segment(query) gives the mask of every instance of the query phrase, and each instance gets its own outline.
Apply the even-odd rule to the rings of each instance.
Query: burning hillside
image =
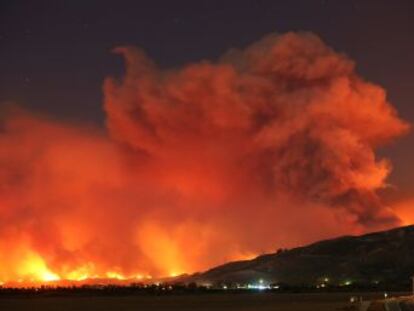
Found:
[[[138,279],[192,272],[231,260],[247,258],[264,251],[310,242],[324,237],[389,227],[400,223],[399,216],[382,203],[377,191],[385,186],[391,167],[389,160],[376,157],[375,149],[407,132],[408,127],[388,102],[383,89],[359,77],[351,60],[328,47],[315,35],[308,33],[290,33],[283,35],[270,35],[242,50],[231,50],[217,62],[204,61],[169,70],[159,69],[140,49],[125,47],[115,49],[126,58],[126,73],[121,82],[109,77],[104,84],[107,130],[88,125],[72,124],[33,114],[14,108],[3,115],[0,147],[0,281],[53,281],[62,279],[77,280],[92,278]]]

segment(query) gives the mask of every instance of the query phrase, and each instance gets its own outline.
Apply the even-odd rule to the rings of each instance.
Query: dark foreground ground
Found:
[[[96,297],[36,297],[26,298],[22,297],[8,298],[0,298],[0,311],[24,310],[35,311],[49,311],[53,310],[66,311],[96,310],[101,311],[140,311],[162,311],[166,310],[171,311],[225,311],[229,310],[246,311],[321,311],[348,310],[358,310],[351,307],[349,301],[351,296],[362,296],[364,300],[382,299],[384,293],[333,293],[299,294],[252,293],[251,293],[218,293],[218,294],[154,296]]]

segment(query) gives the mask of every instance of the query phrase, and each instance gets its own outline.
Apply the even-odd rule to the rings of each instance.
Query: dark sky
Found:
[[[359,73],[364,77],[383,86],[388,90],[389,97],[404,119],[414,122],[414,37],[414,1],[393,0],[385,1],[376,0],[356,1],[240,0],[216,1],[212,0],[172,1],[167,0],[135,1],[86,1],[66,0],[36,1],[2,0],[0,4],[0,102],[16,102],[32,110],[44,112],[65,119],[103,124],[101,84],[105,76],[123,72],[121,58],[110,53],[111,49],[118,45],[128,44],[143,47],[153,59],[164,67],[177,66],[181,64],[202,59],[214,59],[230,48],[245,46],[268,33],[302,30],[315,32],[337,50],[345,53],[356,61]],[[393,159],[395,170],[391,180],[403,188],[410,188],[414,183],[414,172],[411,165],[414,154],[414,137],[412,134],[382,152]]]

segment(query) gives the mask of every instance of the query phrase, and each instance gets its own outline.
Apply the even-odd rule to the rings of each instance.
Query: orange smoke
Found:
[[[353,61],[329,48],[317,36],[307,33],[290,33],[285,35],[271,35],[241,51],[231,51],[216,63],[204,61],[173,70],[161,70],[138,49],[127,47],[115,49],[127,60],[127,73],[121,82],[108,78],[104,85],[107,132],[84,125],[63,123],[17,110],[5,115],[0,138],[0,282],[17,281],[100,278],[106,277],[118,279],[173,275],[200,270],[227,261],[304,243],[329,236],[399,225],[399,218],[382,203],[377,191],[384,187],[391,166],[388,160],[376,158],[375,149],[406,132],[408,127],[388,102],[383,89],[360,78],[355,72]]]

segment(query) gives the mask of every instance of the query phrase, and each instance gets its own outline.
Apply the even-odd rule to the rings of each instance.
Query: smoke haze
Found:
[[[376,156],[375,150],[407,132],[408,126],[387,101],[384,89],[358,76],[353,61],[328,47],[312,33],[290,33],[282,35],[270,35],[242,50],[231,50],[218,61],[203,61],[168,70],[159,69],[139,48],[121,47],[114,49],[126,59],[126,72],[122,80],[107,78],[104,84],[104,109],[108,118],[105,132],[91,126],[62,122],[14,108],[3,117],[0,145],[0,281],[122,276],[127,277],[162,276],[197,271],[231,260],[246,258],[281,247],[289,247],[331,236],[356,233],[395,226],[401,223],[399,217],[383,203],[377,191],[387,186],[386,179],[391,169],[391,162]]]

